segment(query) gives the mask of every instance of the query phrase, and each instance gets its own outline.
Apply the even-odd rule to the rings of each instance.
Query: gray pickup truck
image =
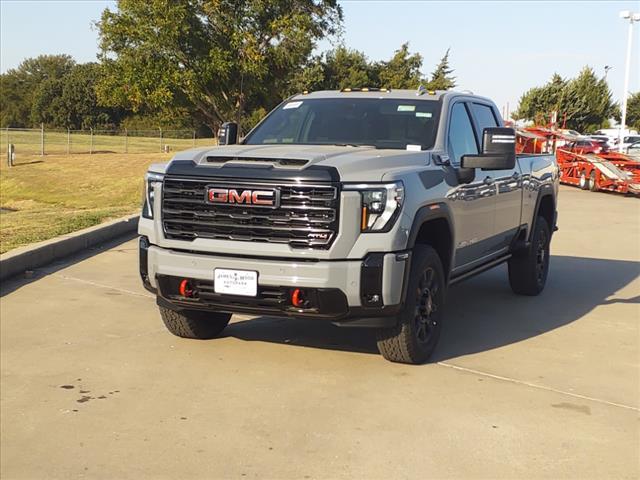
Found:
[[[514,293],[537,296],[544,288],[549,267],[549,246],[555,227],[559,172],[553,155],[515,155],[515,130],[505,127],[494,103],[483,97],[457,92],[429,92],[422,88],[417,90],[351,89],[300,94],[285,100],[240,141],[236,124],[224,124],[218,147],[193,149],[176,154],[169,163],[152,165],[146,175],[145,200],[139,225],[140,272],[145,288],[155,293],[163,322],[174,335],[190,338],[214,338],[226,327],[233,313],[311,318],[344,326],[376,328],[380,353],[393,362],[424,363],[434,351],[443,327],[445,295],[449,286],[507,261],[509,281]]]

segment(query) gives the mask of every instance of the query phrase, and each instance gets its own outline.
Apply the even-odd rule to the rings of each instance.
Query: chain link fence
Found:
[[[13,144],[16,155],[58,155],[110,153],[156,153],[177,151],[202,146],[212,146],[217,144],[216,138],[208,138],[198,137],[195,131],[187,130],[137,130],[133,131],[121,130],[79,130],[3,128],[0,132],[0,153],[6,155],[8,144]]]

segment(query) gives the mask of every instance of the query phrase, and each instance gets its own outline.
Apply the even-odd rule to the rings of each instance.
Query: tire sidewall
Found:
[[[437,345],[443,326],[442,320],[446,293],[446,283],[442,263],[437,253],[431,246],[417,245],[413,252],[410,272],[404,308],[400,316],[401,326],[409,335],[412,348],[422,362],[426,361]],[[428,268],[432,268],[435,273],[439,289],[434,296],[437,309],[432,318],[437,322],[427,342],[419,342],[415,320],[416,314],[416,302],[418,297],[419,283],[423,274]]]
[[[588,179],[586,175],[586,171],[583,169],[580,173],[579,182],[579,187],[585,191],[588,187]]]
[[[532,250],[531,255],[531,260],[533,263],[533,271],[537,273],[536,269],[537,261],[538,246],[541,236],[544,235],[546,239],[544,247],[545,253],[545,261],[543,277],[540,279],[536,276],[535,280],[538,291],[542,291],[545,286],[549,271],[550,261],[550,246],[551,236],[550,229],[545,219],[539,216],[536,223],[536,228],[531,246]]]

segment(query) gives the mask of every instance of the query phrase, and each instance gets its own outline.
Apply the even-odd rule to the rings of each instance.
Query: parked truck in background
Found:
[[[510,286],[516,294],[538,295],[544,288],[549,268],[549,245],[555,228],[559,172],[554,156],[542,154],[516,154],[514,130],[506,128],[493,101],[467,93],[425,91],[422,87],[416,91],[402,90],[349,89],[295,95],[278,106],[238,143],[237,125],[225,124],[219,147],[194,149],[176,154],[169,163],[152,165],[146,176],[144,205],[140,221],[140,273],[145,287],[156,294],[162,321],[173,334],[189,338],[214,338],[226,327],[233,313],[309,318],[344,326],[376,328],[379,351],[390,361],[421,364],[433,353],[443,328],[446,290],[453,284],[507,261]]]

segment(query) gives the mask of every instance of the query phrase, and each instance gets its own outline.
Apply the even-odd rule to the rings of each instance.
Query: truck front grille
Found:
[[[187,240],[198,238],[223,239],[241,241],[279,243],[288,244],[295,248],[312,248],[325,249],[330,246],[338,230],[339,194],[335,185],[259,184],[210,179],[192,179],[165,177],[162,193],[162,223],[166,239]],[[280,206],[276,208],[239,204],[215,204],[207,202],[208,187],[236,189],[279,189]]]

